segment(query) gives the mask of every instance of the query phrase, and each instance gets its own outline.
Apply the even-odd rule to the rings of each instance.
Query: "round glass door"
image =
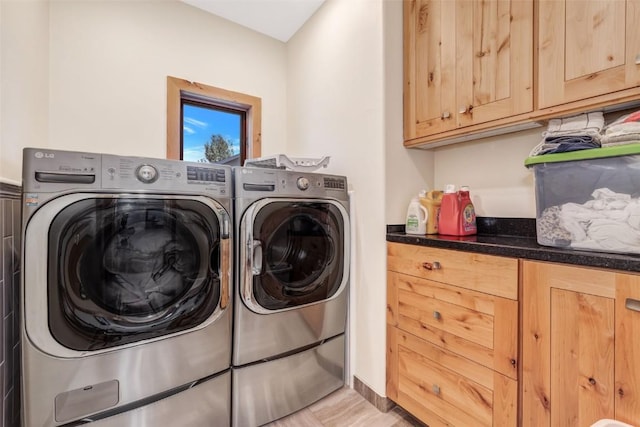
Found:
[[[48,287],[49,327],[54,338],[64,346],[77,350],[98,350],[181,331],[198,325],[211,316],[220,301],[220,255],[221,223],[214,210],[200,201],[181,199],[141,198],[91,198],[75,202],[61,210],[52,222],[48,238],[49,252]]]
[[[270,311],[291,308],[330,299],[339,289],[345,276],[345,218],[343,213],[334,203],[324,202],[272,201],[258,210],[251,224],[254,248],[261,248],[252,254],[260,268],[254,271],[252,289],[254,301],[260,306]]]

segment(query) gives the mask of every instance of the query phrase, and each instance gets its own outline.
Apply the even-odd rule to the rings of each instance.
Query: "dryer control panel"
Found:
[[[236,198],[245,197],[303,197],[333,198],[341,200],[348,200],[347,185],[347,178],[342,176],[273,169],[244,167],[235,169],[235,181]]]

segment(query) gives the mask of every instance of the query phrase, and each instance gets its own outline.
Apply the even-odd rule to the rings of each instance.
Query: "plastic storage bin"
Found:
[[[525,166],[533,170],[535,179],[537,242],[542,245],[593,251],[640,254],[640,144],[633,144],[530,157],[526,159]]]

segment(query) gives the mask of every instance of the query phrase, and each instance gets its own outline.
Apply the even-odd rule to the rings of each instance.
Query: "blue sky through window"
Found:
[[[240,154],[241,115],[237,114],[189,104],[185,103],[183,106],[183,160],[188,161],[197,162],[206,159],[204,155],[204,144],[210,141],[211,135],[220,134],[231,143],[231,148],[234,155]]]

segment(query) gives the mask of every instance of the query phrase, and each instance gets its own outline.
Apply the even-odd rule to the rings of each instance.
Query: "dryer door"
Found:
[[[48,328],[55,341],[67,348],[80,351],[100,350],[187,330],[202,324],[222,310],[221,301],[227,301],[221,291],[223,278],[228,270],[228,257],[223,253],[228,244],[228,217],[222,207],[212,200],[203,197],[190,199],[164,196],[73,196],[78,199],[63,205],[54,215],[54,208],[43,207],[44,213],[34,215],[32,221],[46,223],[51,216],[47,235],[40,236],[47,249],[46,295],[30,287],[40,285],[25,283],[25,292],[45,298]]]
[[[348,280],[349,255],[348,250],[349,225],[347,212],[340,203],[330,200],[298,200],[264,199],[250,206],[243,217],[241,228],[243,246],[241,250],[241,259],[246,261],[242,286],[242,296],[246,305],[255,312],[266,313],[291,309],[332,299],[341,292]]]

